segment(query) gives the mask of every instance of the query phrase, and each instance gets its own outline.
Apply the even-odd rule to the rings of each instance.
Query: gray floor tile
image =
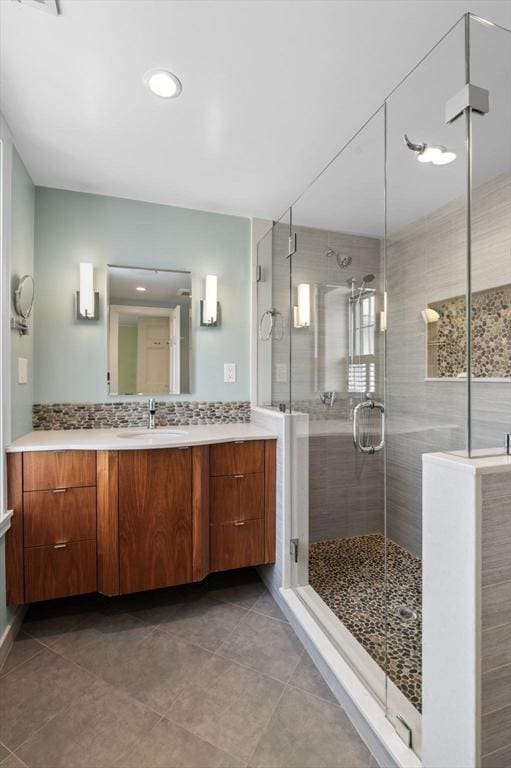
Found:
[[[34,604],[30,606],[22,627],[25,632],[38,639],[46,645],[50,646],[63,634],[74,628],[83,621],[88,612],[98,607],[102,603],[94,597],[84,597],[50,601]]]
[[[33,733],[64,707],[69,706],[92,685],[94,678],[84,670],[45,648],[41,653],[14,669],[11,673],[0,679],[0,740],[13,751]]]
[[[52,650],[74,660],[79,660],[82,653],[86,656],[88,647],[94,644],[94,653],[108,653],[107,649],[116,648],[120,651],[124,651],[136,644],[149,634],[152,629],[131,615],[116,612],[111,614],[95,611],[87,614],[78,625],[61,634],[52,644]]]
[[[157,621],[160,629],[170,632],[212,651],[216,650],[229,636],[236,625],[247,615],[245,610],[229,603],[221,602],[203,594],[195,599],[150,610],[151,621]]]
[[[252,768],[339,768],[368,768],[370,753],[358,735],[342,709],[307,693],[291,688],[287,688],[249,763]]]
[[[24,762],[15,755],[11,753],[6,759],[0,762],[1,768],[28,768],[25,762]]]
[[[9,751],[4,745],[0,744],[0,765],[2,761],[3,760],[9,756],[10,752]]]
[[[135,748],[129,751],[116,763],[121,768],[234,768],[243,766],[243,762],[227,754],[168,720],[163,718],[153,729],[140,739]]]
[[[289,684],[313,694],[333,703],[338,705],[338,701],[330,689],[312,660],[305,650],[297,667],[289,679]]]
[[[126,694],[100,680],[95,680],[94,684],[76,701],[53,718],[21,747],[17,754],[32,768],[105,768],[113,765],[130,745],[134,744],[158,722],[160,717]]]
[[[42,644],[22,631],[20,631],[17,636],[15,641],[3,666],[0,671],[0,676],[7,674],[18,665],[23,663],[34,657],[36,654],[41,652],[45,648]]]
[[[166,713],[186,685],[191,683],[204,665],[212,657],[209,652],[181,639],[159,630],[154,630],[133,647],[115,648],[108,646],[108,653],[104,652],[104,644],[93,643],[87,646],[79,655],[80,663],[109,683],[117,686],[148,706],[161,714]]]
[[[279,700],[284,688],[284,684],[215,655],[203,668],[195,683],[188,685],[169,712],[168,717],[220,749],[246,760],[252,753]]]
[[[284,622],[264,616],[250,611],[239,625],[234,629],[230,637],[218,650],[219,654],[282,681],[286,682],[298,664],[302,650],[302,645],[291,627]]]
[[[273,598],[269,591],[265,590],[257,599],[253,605],[252,610],[265,615],[287,622],[287,619]]]
[[[243,584],[218,588],[212,588],[208,590],[208,594],[218,600],[232,604],[244,609],[248,609],[252,608],[256,601],[265,590],[264,585],[260,582]]]

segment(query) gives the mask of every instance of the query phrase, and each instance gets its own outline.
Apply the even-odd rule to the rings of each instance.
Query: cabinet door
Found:
[[[192,582],[191,449],[152,449],[152,450],[119,451],[119,534],[120,556],[120,592],[127,593]]]
[[[211,526],[211,571],[219,571],[240,568],[261,564],[264,560],[264,520],[256,519]]]
[[[264,517],[264,472],[255,474],[211,477],[210,498],[211,524],[216,524],[260,518]]]
[[[96,541],[79,541],[66,544],[60,544],[52,546],[42,546],[25,549],[25,599],[27,603],[80,594],[95,592],[97,588],[96,563]]]

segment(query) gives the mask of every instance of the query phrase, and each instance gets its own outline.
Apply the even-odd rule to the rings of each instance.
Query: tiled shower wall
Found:
[[[313,325],[318,331],[315,337],[313,328],[292,329],[292,401],[294,409],[309,414],[309,540],[316,541],[383,531],[383,467],[382,454],[371,456],[356,453],[352,447],[351,412],[360,396],[350,400],[347,389],[348,335],[348,279],[354,276],[360,285],[363,276],[371,272],[376,277],[370,287],[380,288],[380,242],[377,238],[362,237],[305,227],[295,227],[299,248],[293,259],[293,285],[308,283],[318,288],[313,295]],[[272,304],[282,313],[283,339],[274,338],[272,344],[272,403],[288,403],[290,395],[289,372],[289,262],[287,255],[289,230],[285,224],[275,225],[273,232]],[[325,255],[329,248],[353,259],[348,267],[341,269],[334,258]],[[336,391],[336,398],[332,408],[321,403],[320,394],[325,391]],[[383,382],[377,369],[377,388],[381,392]]]
[[[422,453],[433,451],[464,449],[466,442],[466,381],[426,381],[426,329],[420,313],[429,304],[464,293],[466,281],[466,212],[464,198],[443,207],[398,232],[390,234],[387,246],[387,278],[388,306],[386,411],[387,415],[387,535],[417,556],[421,556],[422,496]],[[310,329],[294,329],[292,339],[292,406],[310,414],[310,541],[383,531],[383,456],[362,456],[354,453],[351,436],[351,410],[342,363],[332,368],[328,350],[334,347],[337,361],[347,360],[347,309],[341,289],[351,275],[359,279],[370,271],[378,277],[373,285],[380,288],[380,240],[298,226],[298,254],[293,259],[293,282],[339,286],[339,316],[322,324],[316,341]],[[480,291],[511,283],[511,175],[504,174],[480,186],[473,195],[472,265],[473,291]],[[272,283],[267,305],[279,309],[282,337],[259,345],[266,353],[265,377],[271,369],[271,403],[290,402],[290,375],[288,226],[276,225],[266,250],[270,259]],[[499,447],[504,430],[503,417],[511,412],[511,383],[503,382],[474,382],[472,389],[472,431],[474,447]],[[348,269],[340,270],[335,261],[324,256],[329,247],[354,258]],[[319,402],[320,391],[336,389],[338,398],[331,409]],[[377,389],[381,394],[382,386],[380,361]],[[381,362],[382,344],[377,352]]]
[[[481,599],[482,621],[481,644],[482,665],[481,694],[481,747],[483,768],[511,765],[511,534],[511,473],[507,471],[494,474],[482,475],[482,561],[481,578],[482,582]]]
[[[387,246],[387,284],[388,306],[386,410],[387,416],[387,531],[389,536],[416,555],[421,555],[422,497],[422,454],[431,451],[446,451],[464,449],[466,445],[466,420],[467,408],[466,385],[464,381],[426,381],[426,327],[419,313],[428,305],[464,293],[466,282],[466,211],[463,199],[445,206],[398,232],[390,234]],[[473,292],[511,283],[511,175],[499,176],[475,190],[473,202],[472,264]],[[474,382],[472,386],[472,431],[474,448],[502,446],[506,414],[511,413],[511,382]]]

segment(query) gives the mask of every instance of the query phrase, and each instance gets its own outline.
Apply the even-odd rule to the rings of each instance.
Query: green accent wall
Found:
[[[137,353],[138,329],[136,325],[131,326],[119,326],[118,333],[118,386],[120,392],[136,393],[137,371]]]
[[[12,287],[14,291],[20,277],[26,274],[34,274],[34,227],[35,205],[35,187],[22,161],[13,147],[12,160],[12,203],[11,226],[11,271]],[[29,319],[30,331],[28,336],[20,336],[17,331],[11,331],[11,434],[13,439],[31,430],[32,420],[32,406],[34,393],[34,318],[36,311],[34,307],[33,316]],[[18,357],[28,358],[28,384],[17,384],[18,367]],[[15,315],[13,305],[10,314]]]

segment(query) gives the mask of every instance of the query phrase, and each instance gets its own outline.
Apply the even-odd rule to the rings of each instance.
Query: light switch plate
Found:
[[[224,363],[224,383],[236,383],[236,363]]]
[[[18,384],[28,384],[28,362],[27,358],[19,357],[18,360]]]
[[[287,364],[276,364],[275,368],[276,380],[277,383],[287,383]]]

